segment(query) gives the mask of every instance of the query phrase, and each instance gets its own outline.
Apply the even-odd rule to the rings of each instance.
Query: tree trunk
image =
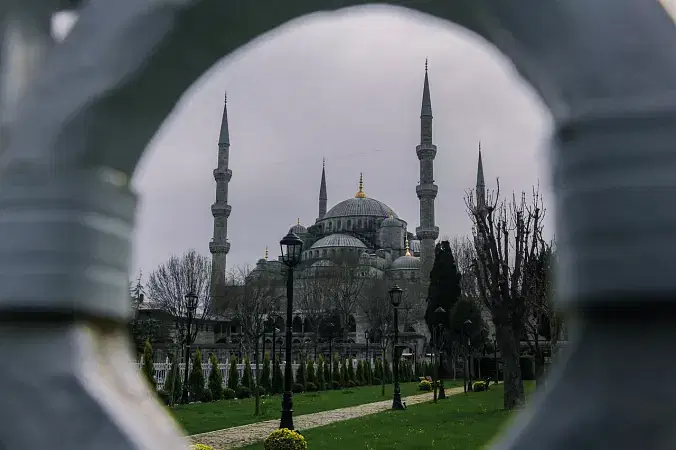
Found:
[[[523,406],[525,403],[525,396],[520,365],[520,352],[518,339],[516,337],[514,331],[510,325],[500,325],[498,328],[499,339],[498,340],[503,361],[504,409],[509,410]]]
[[[536,387],[543,383],[545,374],[545,362],[544,353],[541,347],[534,355],[535,377]]]

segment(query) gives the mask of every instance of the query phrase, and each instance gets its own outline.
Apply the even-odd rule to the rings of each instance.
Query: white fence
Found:
[[[154,363],[155,379],[157,382],[157,390],[164,389],[164,384],[172,364],[168,362],[163,363]],[[218,368],[221,373],[223,381],[223,386],[227,386],[227,381],[229,373],[230,364],[226,362],[222,364],[218,364]],[[202,369],[206,384],[208,379],[211,369],[211,364],[207,362],[202,364]],[[178,368],[178,374],[180,381],[184,380],[185,363],[179,363]],[[238,364],[237,367],[240,381],[243,375],[245,364]],[[255,365],[251,364],[252,377],[256,377],[257,374]],[[297,372],[299,364],[292,364],[292,368],[294,376]],[[281,363],[280,366],[283,374],[285,370],[285,363]],[[142,363],[137,361],[135,364],[140,371]],[[352,360],[353,366],[356,370],[357,360]],[[263,370],[263,364],[259,362],[259,370]],[[272,364],[270,368],[272,371]]]

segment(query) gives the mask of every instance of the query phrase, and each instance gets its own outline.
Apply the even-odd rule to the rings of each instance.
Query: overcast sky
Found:
[[[551,125],[549,115],[533,92],[519,78],[508,61],[489,46],[463,30],[387,8],[362,9],[329,17],[311,18],[213,67],[187,92],[147,149],[133,181],[141,199],[135,241],[134,269],[147,273],[171,256],[192,247],[207,255],[213,227],[210,207],[216,195],[212,171],[217,163],[217,144],[224,92],[227,88],[231,143],[229,201],[233,211],[228,222],[228,237],[232,245],[227,266],[254,263],[269,245],[271,258],[279,255],[279,241],[298,218],[306,226],[316,220],[322,157],[326,158],[329,207],[357,192],[360,171],[364,174],[365,192],[370,196],[386,203],[408,223],[410,232],[419,224],[419,205],[415,190],[419,172],[415,148],[419,140],[419,120],[425,57],[429,58],[429,71],[434,119],[434,141],[439,148],[434,169],[439,191],[436,203],[437,224],[443,236],[468,235],[470,227],[463,200],[465,190],[475,185],[478,140],[482,145],[487,185],[492,188],[499,176],[503,193],[527,189],[540,182],[549,211],[548,231],[552,235],[553,201],[550,188],[547,140]],[[66,30],[68,18],[60,18],[56,28]]]

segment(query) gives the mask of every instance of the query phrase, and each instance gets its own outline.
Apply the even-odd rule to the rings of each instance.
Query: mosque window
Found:
[[[362,221],[360,218],[358,221],[357,227],[360,229],[362,228]]]
[[[347,221],[347,229],[350,229],[352,225],[351,221],[349,218]]]
[[[322,250],[322,256],[325,257],[327,256],[327,250]]]
[[[333,228],[333,222],[329,222],[328,225],[329,230],[332,230]]]

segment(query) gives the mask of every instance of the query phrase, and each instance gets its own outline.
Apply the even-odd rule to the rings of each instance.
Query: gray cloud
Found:
[[[326,157],[329,206],[355,194],[360,171],[364,173],[366,194],[390,205],[414,230],[418,222],[418,202],[415,191],[419,171],[415,148],[419,140],[419,118],[425,57],[429,57],[435,140],[439,150],[435,164],[439,192],[436,204],[437,222],[443,236],[468,235],[470,225],[463,203],[464,192],[475,184],[477,141],[482,140],[487,185],[494,186],[498,176],[504,193],[529,189],[540,180],[550,212],[548,225],[551,233],[553,206],[545,146],[551,119],[534,93],[521,81],[508,61],[485,43],[464,30],[407,14],[396,8],[357,9],[343,14],[313,16],[283,29],[214,66],[187,93],[151,143],[133,182],[141,197],[135,245],[134,267],[147,273],[171,255],[192,247],[207,255],[213,226],[209,207],[214,200],[216,186],[210,171],[216,166],[217,142],[224,92],[227,88],[231,138],[229,202],[232,206],[228,235],[232,245],[228,266],[255,262],[269,245],[271,257],[278,255],[278,241],[298,217],[304,225],[315,222],[322,157]]]

